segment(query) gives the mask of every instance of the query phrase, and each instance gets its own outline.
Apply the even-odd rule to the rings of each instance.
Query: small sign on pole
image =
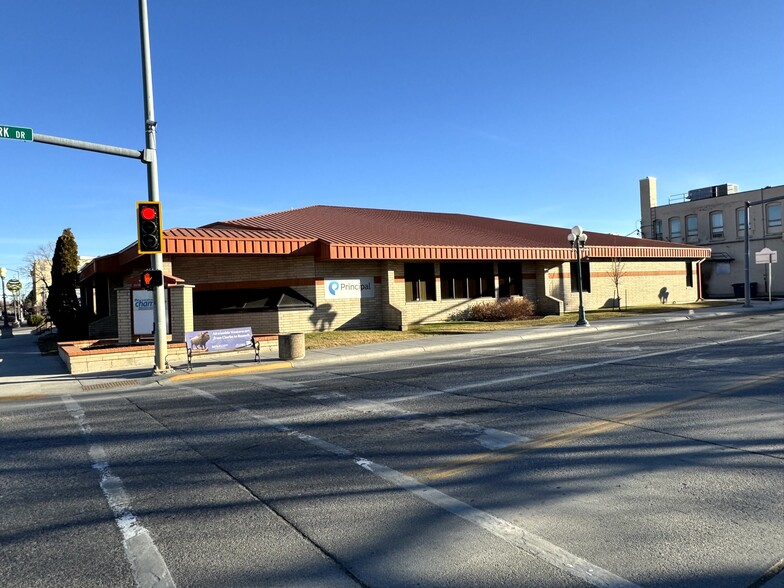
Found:
[[[772,302],[772,264],[777,262],[777,251],[771,249],[766,247],[755,253],[756,264],[767,264],[768,266],[767,276],[768,286],[768,292],[769,302]]]

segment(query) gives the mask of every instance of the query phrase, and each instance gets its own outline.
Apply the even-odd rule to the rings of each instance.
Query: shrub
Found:
[[[452,320],[465,320],[487,322],[492,322],[522,320],[529,320],[536,316],[535,305],[530,299],[523,297],[516,297],[482,301],[474,304],[457,314],[452,316]]]
[[[28,325],[34,327],[40,326],[44,322],[45,318],[42,314],[31,314],[27,319]]]

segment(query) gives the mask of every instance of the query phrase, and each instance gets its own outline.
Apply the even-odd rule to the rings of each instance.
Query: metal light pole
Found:
[[[154,109],[148,19],[147,4],[146,0],[139,0],[142,67],[145,111],[146,147],[143,153],[142,160],[147,166],[148,192],[148,200],[152,202],[159,202],[158,168],[157,163],[156,140],[156,125]],[[155,286],[153,294],[154,313],[155,371],[160,373],[169,369],[166,361],[167,351],[167,328],[164,285]],[[151,266],[153,270],[163,271],[163,257],[161,253],[151,255]]]
[[[6,268],[0,266],[0,280],[2,283],[2,288],[3,310],[3,326],[8,328],[8,321],[6,304],[5,283],[6,272]]]
[[[581,265],[582,261],[584,247],[587,240],[587,235],[579,225],[573,227],[567,238],[570,243],[576,250],[577,264],[577,275],[579,299],[578,315],[578,319],[574,326],[590,326],[586,318],[583,300],[583,289]]]

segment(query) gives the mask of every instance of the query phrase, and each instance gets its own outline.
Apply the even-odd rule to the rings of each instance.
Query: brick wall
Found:
[[[173,258],[173,274],[201,287],[257,288],[289,286],[315,303],[316,309],[203,316],[194,316],[194,330],[250,326],[255,333],[290,333],[338,329],[404,329],[411,324],[445,321],[480,299],[441,299],[439,262],[434,264],[436,279],[436,301],[405,302],[404,261],[316,261],[311,257],[265,256],[184,256]],[[691,265],[694,271],[692,287],[686,287],[686,263],[682,261],[625,261],[621,263],[620,296],[623,307],[660,303],[660,295],[665,292],[667,303],[697,300],[696,262]],[[539,312],[543,314],[557,314],[577,311],[579,294],[571,291],[570,263],[522,262],[522,286],[524,295],[536,301]],[[612,278],[613,266],[610,260],[591,260],[590,265],[591,291],[583,293],[585,308],[592,309],[612,306],[616,296]],[[375,296],[371,298],[344,299],[326,298],[325,279],[355,279],[361,277],[374,278]],[[498,268],[494,263],[495,276]]]
[[[680,303],[696,301],[698,297],[696,263],[692,263],[693,273],[692,287],[687,286],[687,276],[686,261],[662,261],[656,262],[634,261],[621,261],[618,272],[620,276],[619,287],[622,307],[637,306],[661,303],[662,299],[669,303]],[[613,278],[615,271],[610,260],[590,261],[590,291],[583,294],[585,309],[593,309],[611,307],[616,296]],[[579,293],[571,291],[570,264],[566,263],[551,269],[547,273],[546,295],[563,301],[565,312],[575,312],[579,305]]]

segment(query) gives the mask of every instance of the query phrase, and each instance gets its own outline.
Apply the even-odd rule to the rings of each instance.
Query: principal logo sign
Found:
[[[132,290],[132,327],[134,335],[149,335],[153,333],[154,317],[154,311],[153,292],[144,290]],[[167,307],[166,311],[168,327],[168,332],[171,332],[170,322],[171,320],[167,295],[166,299]]]
[[[347,299],[371,298],[375,297],[375,285],[372,277],[363,277],[354,279],[325,279],[324,283],[326,299]]]

